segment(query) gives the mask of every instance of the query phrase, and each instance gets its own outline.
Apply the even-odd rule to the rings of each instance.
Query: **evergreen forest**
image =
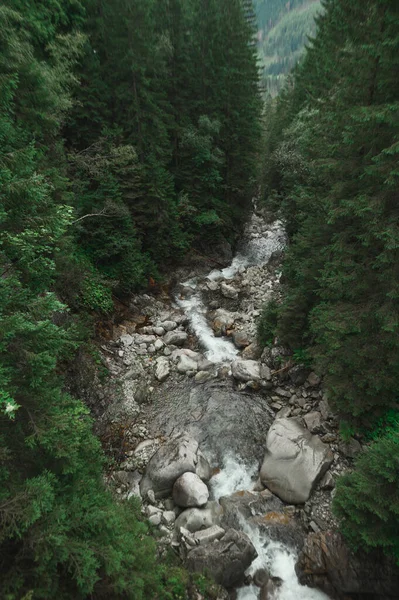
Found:
[[[261,338],[265,344],[277,336],[295,352],[310,361],[324,378],[330,402],[340,417],[342,436],[347,439],[356,431],[371,442],[365,454],[359,457],[356,469],[338,480],[335,508],[344,532],[355,548],[381,549],[399,562],[398,474],[399,456],[399,420],[398,401],[399,379],[399,271],[398,187],[399,183],[399,8],[398,2],[373,0],[361,1],[330,0],[323,2],[323,13],[317,17],[317,33],[278,100],[269,105],[263,171],[267,203],[282,213],[291,242],[284,260],[283,278],[285,291],[282,303],[266,305],[260,325]]]
[[[65,374],[81,346],[93,343],[96,323],[113,315],[117,303],[164,283],[191,252],[213,256],[225,240],[235,246],[252,209],[252,198],[284,221],[289,239],[282,270],[282,298],[265,305],[259,324],[259,342],[265,347],[277,340],[321,376],[344,440],[356,435],[367,447],[337,483],[333,509],[351,549],[382,552],[399,566],[399,165],[399,3],[395,0],[255,1],[259,29],[265,33],[258,58],[251,21],[237,0],[2,0],[0,14],[0,600],[76,599],[191,600],[198,581],[205,599],[218,598],[204,580],[194,581],[174,560],[159,560],[155,537],[135,498],[120,503],[103,483],[109,460],[93,430],[94,418],[84,401],[66,390]],[[284,73],[284,87],[276,98],[262,102],[262,67],[270,81]],[[270,82],[272,96],[282,86]]]
[[[192,247],[207,247],[224,236],[233,240],[248,212],[256,183],[261,107],[256,60],[249,42],[252,35],[239,0],[207,0],[205,4],[199,0],[87,0],[5,0],[0,7],[0,251],[1,379],[0,597],[5,600],[64,598],[169,598],[163,573],[156,561],[154,543],[133,502],[117,505],[103,487],[102,472],[104,460],[98,440],[94,437],[89,411],[80,400],[64,392],[62,375],[65,365],[90,331],[93,316],[113,312],[113,301],[148,285],[149,280],[161,281],[166,270]]]

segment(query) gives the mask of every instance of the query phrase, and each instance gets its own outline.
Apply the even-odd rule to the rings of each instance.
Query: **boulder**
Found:
[[[280,499],[273,495],[268,489],[260,492],[250,491],[245,491],[238,491],[228,496],[221,497],[219,502],[222,507],[224,512],[222,522],[224,526],[232,528],[238,528],[242,519],[247,520],[252,517],[264,515],[270,512],[277,512],[283,510],[284,506]]]
[[[268,489],[260,492],[248,491],[239,491],[229,496],[221,497],[220,503],[224,511],[221,525],[226,528],[241,528],[241,524],[244,519],[249,524],[253,523],[255,529],[257,529],[269,539],[286,545],[292,548],[300,549],[303,545],[303,534],[300,528],[292,517],[292,512],[284,505],[280,499],[274,496]]]
[[[177,369],[179,373],[186,373],[189,371],[197,371],[198,367],[198,366],[197,362],[188,356],[184,355],[181,355],[177,366]]]
[[[194,378],[197,383],[204,383],[213,379],[214,377],[214,375],[208,371],[198,371],[200,372],[196,373],[195,378]]]
[[[197,460],[195,473],[201,480],[206,482],[210,480],[212,476],[212,470],[210,465],[208,461],[203,454],[199,448],[197,455]]]
[[[200,545],[189,551],[187,558],[187,566],[190,571],[209,574],[216,582],[224,587],[229,588],[238,585],[243,582],[246,570],[257,556],[256,550],[249,538],[242,532],[231,529],[218,541],[204,546]]]
[[[161,382],[163,381],[169,376],[170,372],[170,364],[167,358],[163,357],[159,357],[156,362],[155,375],[156,379]]]
[[[238,359],[232,363],[232,374],[234,378],[240,381],[246,382],[251,381],[257,381],[261,379],[260,370],[260,366],[258,362],[251,360],[244,360]]]
[[[242,355],[241,355],[244,360],[257,360],[261,357],[262,351],[261,347],[259,346],[257,342],[254,342],[250,344],[242,351]]]
[[[177,331],[168,331],[164,337],[164,343],[168,345],[182,346],[186,341],[189,335],[185,332]]]
[[[176,520],[175,525],[175,532],[177,533],[180,529],[182,527],[193,533],[203,529],[206,529],[215,525],[220,525],[221,519],[223,514],[223,510],[219,503],[215,501],[210,501],[202,508],[189,508],[181,513]]]
[[[161,326],[165,331],[169,332],[172,331],[177,328],[177,324],[176,322],[171,320],[163,321]]]
[[[250,342],[249,338],[247,333],[243,331],[237,331],[233,333],[233,342],[235,346],[239,349],[245,348],[245,347],[249,346]]]
[[[298,558],[295,569],[301,584],[322,589],[325,593],[334,598],[350,597],[363,598],[369,598],[375,600],[384,600],[398,598],[399,580],[399,571],[395,565],[381,553],[367,554],[360,551],[355,554],[351,552],[340,533],[328,531],[326,532],[312,533],[308,535],[303,549]]]
[[[209,491],[206,485],[195,473],[187,472],[180,476],[175,482],[173,486],[173,501],[179,506],[184,508],[193,507],[199,507],[203,506],[207,503],[209,496]]]
[[[298,504],[306,502],[318,480],[324,475],[332,463],[333,455],[329,447],[322,442],[318,436],[314,436],[295,419],[291,418],[282,418],[275,421],[269,431],[266,440],[266,452],[260,474],[261,482],[282,500],[291,504]]]
[[[231,299],[237,299],[238,295],[238,290],[234,287],[223,282],[220,287],[222,295],[226,298]]]
[[[182,475],[189,472],[195,473],[199,462],[198,453],[198,442],[192,438],[187,433],[183,433],[174,438],[169,439],[166,443],[162,445],[149,461],[144,476],[141,481],[140,488],[143,497],[149,489],[154,490],[156,497],[161,498],[170,495],[175,481]],[[205,460],[202,456],[201,461]]]
[[[234,324],[237,315],[219,307],[215,312],[213,324],[213,328],[216,335],[224,335],[227,329],[230,329]]]
[[[213,525],[213,526],[203,530],[196,532],[193,536],[196,543],[203,546],[213,542],[222,538],[225,534],[225,530],[217,525]]]
[[[309,413],[304,416],[304,420],[307,428],[313,433],[319,432],[320,431],[321,423],[321,413],[317,411],[314,411]]]
[[[124,345],[125,346],[131,346],[133,343],[133,337],[129,334],[125,334],[120,337],[120,343]]]

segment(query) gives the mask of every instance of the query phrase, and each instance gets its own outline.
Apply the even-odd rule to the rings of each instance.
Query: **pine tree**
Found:
[[[342,532],[355,550],[360,549],[368,551],[375,550],[382,550],[387,555],[392,557],[399,566],[399,505],[398,501],[399,483],[398,473],[399,463],[399,432],[397,429],[384,435],[370,446],[355,462],[355,471],[339,478],[333,505],[334,511],[339,520]]]
[[[332,401],[344,416],[367,419],[396,403],[398,362],[397,331],[398,322],[397,269],[397,251],[398,247],[395,190],[397,183],[398,83],[393,74],[397,63],[397,43],[398,12],[394,5],[376,1],[347,3],[336,0],[325,3],[325,13],[318,20],[318,33],[295,77],[295,86],[288,98],[289,125],[285,124],[282,140],[274,152],[270,171],[279,195],[283,197],[282,206],[293,242],[288,252],[285,270],[289,290],[280,312],[278,332],[295,348],[311,343],[317,368],[325,374]]]

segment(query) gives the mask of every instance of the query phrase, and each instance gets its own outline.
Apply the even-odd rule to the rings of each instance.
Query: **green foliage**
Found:
[[[278,315],[277,335],[294,349],[309,346],[316,370],[324,374],[332,404],[348,422],[355,422],[357,428],[371,427],[377,418],[396,405],[399,372],[397,267],[398,263],[398,240],[396,204],[399,96],[398,80],[392,74],[398,64],[398,13],[391,4],[383,5],[376,0],[347,3],[336,0],[324,2],[325,11],[318,19],[318,31],[295,75],[293,83],[272,108],[267,134],[266,191],[277,198],[291,238],[284,267],[286,294]]]
[[[258,24],[258,49],[261,61],[262,77],[262,82],[267,93],[274,97],[284,87],[288,74],[302,56],[309,37],[313,35],[316,29],[315,18],[322,8],[319,0],[291,0],[287,2],[283,0],[255,0]]]
[[[334,512],[340,521],[341,530],[355,550],[360,549],[368,551],[379,549],[392,558],[399,564],[399,506],[398,502],[399,494],[399,480],[398,476],[399,460],[399,430],[397,427],[388,434],[378,439],[355,461],[355,472],[343,476],[338,480],[336,494],[333,503]]]
[[[113,310],[112,293],[127,294],[146,286],[149,277],[160,278],[159,271],[183,255],[191,244],[218,238],[222,232],[240,226],[255,186],[260,107],[255,57],[249,45],[250,34],[238,0],[210,4],[209,14],[198,0],[143,0],[137,3],[126,0],[58,0],[38,1],[5,0],[0,8],[0,368],[0,597],[9,600],[107,598],[141,600],[189,598],[198,585],[209,598],[215,597],[212,584],[158,564],[154,542],[134,501],[119,504],[105,489],[103,479],[104,460],[87,407],[78,399],[65,392],[61,374],[72,354],[85,342],[91,312],[107,314]]]
[[[276,332],[278,315],[278,303],[274,300],[272,300],[263,306],[262,311],[257,326],[257,335],[259,344],[263,347],[273,344]]]

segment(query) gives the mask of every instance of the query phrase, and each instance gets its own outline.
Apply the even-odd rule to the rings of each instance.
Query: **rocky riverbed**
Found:
[[[231,264],[222,269],[184,274],[172,297],[143,295],[133,298],[127,320],[113,330],[113,338],[101,347],[102,362],[112,376],[102,383],[98,380],[96,406],[99,428],[120,464],[109,478],[120,497],[141,496],[144,513],[161,534],[160,550],[172,545],[192,570],[206,570],[235,597],[244,600],[274,598],[278,600],[327,598],[323,593],[300,584],[317,585],[334,598],[351,592],[330,576],[325,560],[323,576],[316,570],[325,557],[320,557],[320,546],[328,550],[328,545],[314,542],[337,528],[330,509],[336,477],[350,467],[361,446],[355,438],[345,444],[338,438],[337,423],[318,375],[294,361],[287,350],[277,344],[262,351],[256,343],[256,325],[263,303],[281,294],[280,273],[281,259],[286,241],[283,224],[255,212],[245,231],[243,242]],[[309,548],[318,549],[319,557],[309,557]],[[361,585],[352,584],[357,595]],[[313,558],[315,577],[310,573]],[[335,547],[343,542],[336,538]]]

